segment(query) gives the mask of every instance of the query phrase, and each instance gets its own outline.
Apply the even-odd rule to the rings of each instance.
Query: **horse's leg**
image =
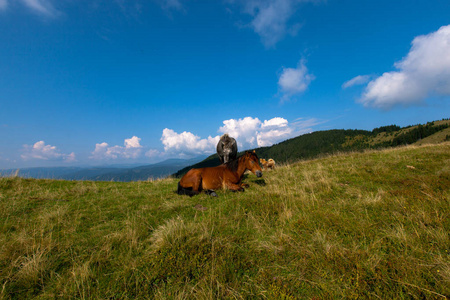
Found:
[[[207,189],[209,190],[204,190],[204,192],[208,195],[215,197],[219,196],[215,193],[215,191],[211,189]]]
[[[206,168],[205,168],[203,173],[202,174],[202,180],[201,187],[204,192],[209,195],[214,197],[218,197],[215,191],[216,190],[223,186],[222,185],[222,181],[223,174],[222,176],[220,169],[223,167],[219,166],[218,167]]]
[[[244,188],[240,185],[234,183],[229,180],[226,180],[225,183],[226,188],[233,191],[244,191]]]
[[[197,192],[198,193],[200,193],[202,190],[202,178],[200,172],[195,178],[195,180],[193,184],[193,190]]]
[[[193,187],[184,187],[179,184],[181,183],[178,183],[178,188],[177,193],[181,195],[187,195],[191,197],[200,193],[199,191],[193,189]]]
[[[192,172],[188,172],[180,181],[178,185],[178,194],[183,194],[187,195],[192,196],[199,194],[201,192],[202,184],[202,179],[201,174],[202,173],[197,170],[192,170]]]

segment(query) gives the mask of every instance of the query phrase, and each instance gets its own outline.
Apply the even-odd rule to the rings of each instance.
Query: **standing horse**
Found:
[[[192,196],[198,194],[203,190],[212,196],[218,196],[213,190],[221,188],[227,188],[233,191],[245,191],[241,183],[245,171],[249,170],[255,174],[258,178],[262,176],[262,171],[257,156],[255,152],[246,151],[245,154],[238,158],[227,163],[214,167],[209,167],[189,170],[181,179],[178,184],[178,188],[177,193],[181,195],[187,195]]]
[[[226,134],[222,135],[217,145],[216,150],[217,148],[217,153],[221,162],[222,163],[226,163],[231,160],[236,159],[238,150],[237,147],[236,140],[228,135],[229,134]]]

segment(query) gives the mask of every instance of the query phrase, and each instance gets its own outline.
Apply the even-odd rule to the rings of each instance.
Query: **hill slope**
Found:
[[[219,198],[212,198],[204,194],[191,198],[175,194],[177,179],[167,179],[150,182],[83,182],[10,178],[0,178],[0,298],[75,298],[164,299],[259,298],[278,299],[397,298],[443,299],[450,296],[450,241],[450,142],[438,145],[417,147],[410,146],[386,150],[344,154],[291,164],[264,173],[263,179],[250,175],[245,181],[251,185],[244,193],[218,192]]]

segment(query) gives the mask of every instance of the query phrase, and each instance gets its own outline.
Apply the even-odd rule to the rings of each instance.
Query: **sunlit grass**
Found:
[[[190,198],[175,194],[177,179],[129,183],[38,180],[7,177],[0,179],[0,298],[66,298],[89,299],[95,298],[142,299],[237,299],[250,298],[285,299],[398,298],[443,299],[450,296],[450,143],[437,145],[338,155],[282,166],[264,173],[263,180],[249,174],[245,181],[251,185],[243,194],[219,190],[217,199],[204,194]]]

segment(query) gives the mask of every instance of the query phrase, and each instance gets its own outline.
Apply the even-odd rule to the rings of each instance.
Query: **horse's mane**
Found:
[[[226,164],[227,169],[228,169],[233,172],[237,172],[238,167],[239,163],[239,159],[243,156],[241,156],[237,158],[229,161]]]
[[[237,172],[239,163],[239,160],[245,156],[249,154],[249,155],[253,155],[256,156],[257,161],[258,159],[256,153],[250,151],[246,151],[245,153],[237,158],[226,163],[226,167],[231,171],[233,172]]]

